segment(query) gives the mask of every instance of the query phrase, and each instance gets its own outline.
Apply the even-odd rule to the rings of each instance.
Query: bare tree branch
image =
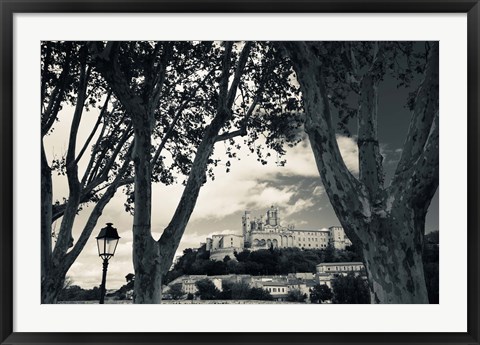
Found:
[[[226,105],[227,108],[231,108],[234,103],[236,93],[237,93],[239,83],[241,78],[251,50],[252,45],[252,41],[247,41],[244,46],[242,50],[240,55],[232,82],[227,96]]]
[[[226,108],[227,102],[228,83],[231,60],[232,42],[226,42],[222,65],[222,73],[219,84],[219,99],[216,114],[211,123],[206,127],[204,135],[200,144],[198,147],[187,182],[174,214],[169,224],[158,241],[159,252],[162,257],[161,265],[163,272],[166,272],[171,264],[173,257],[182,237],[197,200],[200,189],[206,180],[206,168],[208,164],[208,160],[212,152],[219,131],[232,116],[232,110]],[[243,73],[244,65],[239,64],[237,68],[241,68]]]
[[[77,101],[72,121],[66,159],[66,170],[69,189],[69,202],[66,207],[64,217],[62,221],[57,241],[53,253],[54,262],[56,266],[61,260],[62,255],[65,254],[71,243],[73,222],[77,211],[80,198],[80,183],[78,179],[78,166],[75,161],[75,152],[78,129],[80,124],[83,110],[84,99],[86,95],[87,83],[89,69],[87,68],[86,57],[86,52],[82,47],[81,56],[81,65]]]
[[[113,182],[108,187],[106,191],[95,205],[80,236],[70,252],[66,256],[64,264],[68,269],[73,263],[81,252],[90,237],[92,232],[96,225],[99,218],[102,214],[105,207],[115,194],[123,177],[128,170],[131,159],[131,153],[133,146],[131,146],[121,167]]]
[[[208,78],[216,69],[212,69],[192,91],[188,97],[181,105],[177,110],[173,120],[163,138],[152,159],[152,167],[155,167],[158,161],[160,155],[167,142],[173,134],[173,130],[180,118],[183,111],[193,99],[200,88],[204,86],[205,83]]]
[[[80,152],[75,160],[76,163],[79,164],[78,163],[82,157],[89,145],[99,126],[107,110],[107,109],[111,94],[111,91],[109,91],[108,94],[101,111],[93,128],[90,134],[84,144]]]

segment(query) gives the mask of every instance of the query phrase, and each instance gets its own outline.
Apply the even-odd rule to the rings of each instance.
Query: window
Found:
[[[277,292],[277,289],[275,288],[273,288],[273,292]]]

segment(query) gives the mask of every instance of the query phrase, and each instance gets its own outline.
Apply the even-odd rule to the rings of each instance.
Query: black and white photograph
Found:
[[[436,304],[440,303],[439,269],[439,195],[439,41],[41,41],[41,83],[41,300],[42,304]]]

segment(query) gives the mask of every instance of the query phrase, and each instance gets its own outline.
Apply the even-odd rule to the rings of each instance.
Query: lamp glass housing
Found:
[[[98,236],[96,237],[99,256],[103,259],[109,259],[114,256],[117,245],[120,238],[118,235],[117,229],[112,227],[112,223],[107,223],[107,226],[101,230]]]

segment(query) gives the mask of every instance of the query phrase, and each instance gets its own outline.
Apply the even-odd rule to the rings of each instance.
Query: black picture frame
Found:
[[[145,0],[141,1],[85,0],[70,1],[54,0],[23,1],[19,0],[0,0],[1,18],[1,38],[0,42],[1,60],[0,78],[1,82],[0,97],[1,110],[0,123],[0,192],[1,198],[0,215],[0,339],[2,344],[207,344],[225,343],[246,344],[367,344],[375,343],[416,344],[479,344],[479,250],[479,214],[478,209],[479,183],[479,100],[480,90],[479,59],[480,5],[478,0],[367,0],[229,0]],[[468,205],[468,309],[467,332],[463,333],[271,333],[231,333],[227,336],[217,336],[213,333],[19,333],[13,332],[13,220],[13,184],[15,173],[13,169],[13,20],[14,13],[134,13],[161,12],[166,13],[181,12],[216,13],[237,12],[241,13],[254,12],[261,13],[278,12],[293,13],[314,12],[337,13],[428,13],[456,12],[468,14]]]

